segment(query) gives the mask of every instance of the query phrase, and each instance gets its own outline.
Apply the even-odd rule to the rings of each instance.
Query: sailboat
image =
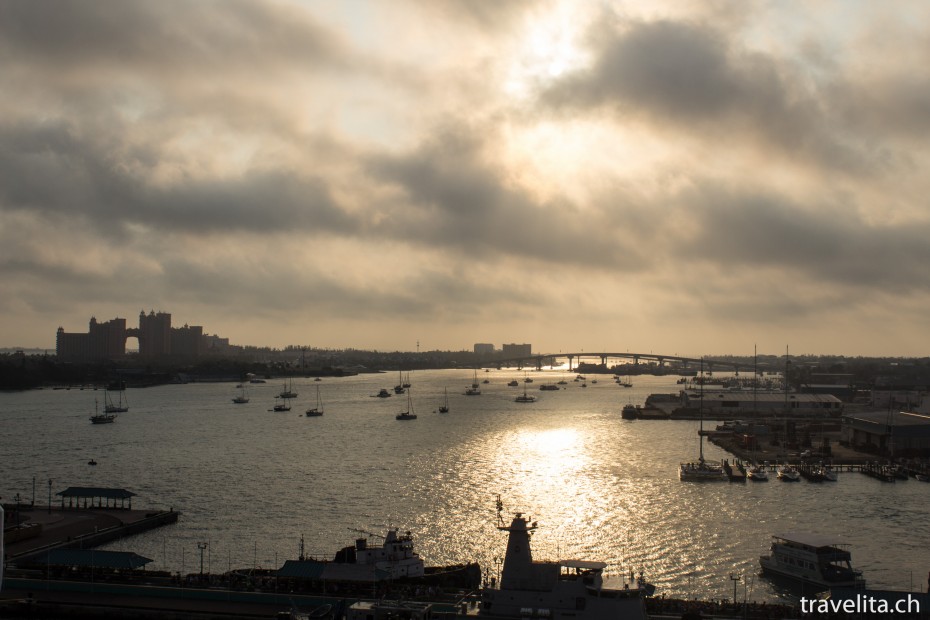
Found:
[[[536,396],[528,395],[526,386],[527,382],[527,378],[525,378],[524,383],[524,390],[522,395],[518,395],[514,400],[519,403],[530,403],[535,402],[536,398],[534,397]],[[529,381],[533,381],[530,378]]]
[[[98,412],[98,402],[95,398],[95,414],[90,417],[90,421],[94,424],[99,424],[112,423],[115,421],[116,415],[115,413],[104,413],[102,414]]]
[[[281,397],[283,402],[278,403],[273,406],[273,412],[286,412],[291,410],[291,407],[289,403],[289,397]]]
[[[305,412],[306,417],[317,417],[323,415],[323,409],[319,386],[317,386],[316,393],[316,407],[308,408]]]
[[[105,413],[120,413],[128,411],[128,398],[124,404],[123,397],[124,391],[119,389],[119,399],[118,404],[113,402],[108,389],[105,393]]]
[[[410,386],[404,386],[403,376],[401,371],[399,371],[399,381],[397,385],[393,389],[395,394],[401,394],[405,393],[405,388]]]
[[[241,393],[237,396],[232,399],[232,402],[236,404],[244,404],[249,402],[249,398],[246,394],[244,384],[241,388]]]
[[[703,443],[704,439],[703,426],[703,357],[701,360],[701,374],[702,378],[700,396],[701,401],[700,406],[699,453],[699,458],[697,462],[681,463],[679,470],[679,476],[681,481],[721,481],[728,480],[720,463],[712,463],[705,461],[703,453]]]
[[[417,418],[416,414],[413,412],[413,408],[411,395],[411,391],[409,388],[407,391],[407,410],[403,412],[398,413],[395,417],[396,420],[412,420]]]
[[[747,479],[757,482],[768,481],[769,479],[766,465],[761,465],[753,459],[753,464],[747,472]],[[758,370],[757,367],[757,351],[754,345],[754,366],[753,389],[753,416],[758,418],[757,401]],[[752,450],[752,455],[755,456],[756,439],[753,437]]]
[[[475,369],[475,374],[473,382],[469,388],[466,388],[465,395],[481,395],[481,391],[477,379],[477,369]]]
[[[284,385],[284,389],[279,393],[278,397],[285,399],[295,398],[299,395],[293,390],[292,380],[287,380]]]
[[[448,395],[447,390],[448,389],[444,388],[444,397],[443,404],[439,406],[438,411],[440,413],[445,413],[449,412]]]

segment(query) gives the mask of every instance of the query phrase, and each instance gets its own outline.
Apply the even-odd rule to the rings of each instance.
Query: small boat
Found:
[[[105,393],[105,413],[121,413],[128,412],[129,409],[128,404],[128,399],[124,404],[123,397],[124,391],[119,389],[119,400],[117,404],[113,402],[108,389]]]
[[[560,388],[556,385],[551,383],[547,383],[542,385],[538,388],[542,391],[558,391]]]
[[[513,380],[507,383],[507,385],[511,387],[515,387],[519,386],[519,383],[515,380]]]
[[[417,418],[417,416],[413,410],[412,400],[410,390],[407,390],[407,410],[403,412],[398,413],[395,417],[396,420],[412,420]]]
[[[97,465],[97,461],[93,459],[92,458],[89,462],[88,460],[88,465],[92,466],[96,466]]]
[[[95,400],[95,414],[90,417],[90,421],[94,424],[101,424],[112,423],[115,421],[116,415],[115,413],[102,413],[102,414],[98,412],[98,401]]]
[[[830,465],[822,465],[818,470],[819,475],[823,481],[832,482],[837,482],[837,475]]]
[[[638,418],[638,410],[633,404],[629,403],[623,407],[621,413],[621,418],[629,420],[633,420]]]
[[[536,401],[536,397],[531,395],[527,395],[526,387],[524,384],[524,391],[522,395],[518,395],[514,400],[515,402],[522,403],[531,403]]]
[[[319,377],[317,377],[313,380],[316,382],[320,382],[321,380],[321,378]]]
[[[757,464],[750,468],[747,472],[747,479],[758,482],[765,481],[769,480],[768,474],[765,467]]]
[[[246,395],[245,390],[243,385],[242,390],[240,394],[232,399],[232,402],[236,404],[244,404],[249,402],[249,399]]]
[[[373,395],[373,397],[384,398],[390,397],[393,395],[385,388],[381,388],[383,389],[380,389],[379,393],[375,395]]]
[[[930,482],[930,475],[918,473],[919,474],[915,474],[915,476],[916,480],[924,482]]]
[[[444,397],[443,404],[439,406],[438,411],[440,413],[445,413],[449,412],[448,397],[447,389],[444,388]]]
[[[323,407],[320,393],[319,386],[317,386],[316,395],[316,407],[308,408],[305,412],[306,417],[317,417],[323,415]]]
[[[777,471],[777,478],[782,481],[789,482],[795,482],[800,481],[800,473],[794,467],[789,464],[778,466]]]
[[[299,394],[293,391],[292,380],[288,380],[290,381],[285,382],[284,389],[278,395],[279,398],[289,399],[290,398],[296,398]]]

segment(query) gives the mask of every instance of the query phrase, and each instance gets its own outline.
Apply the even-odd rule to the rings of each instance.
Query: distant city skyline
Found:
[[[592,350],[651,351],[692,357],[759,352],[923,357],[930,332],[930,192],[926,44],[930,37],[930,3],[576,2],[368,2],[260,0],[42,2],[7,0],[0,9],[0,314],[0,346],[54,349],[56,327],[78,332],[92,315],[103,321],[161,308],[241,345],[400,350],[470,350],[475,343],[532,343],[534,351]]]

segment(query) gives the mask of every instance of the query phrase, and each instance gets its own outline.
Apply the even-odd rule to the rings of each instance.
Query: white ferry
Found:
[[[813,587],[819,591],[827,590],[833,587],[850,587],[865,588],[865,583],[860,571],[851,568],[851,553],[836,539],[809,533],[788,533],[773,536],[770,555],[760,556],[760,563],[764,574],[788,579],[805,588]]]
[[[645,584],[640,583],[638,587],[619,589],[604,589],[602,573],[606,566],[604,562],[576,560],[547,561],[533,561],[530,546],[530,533],[536,529],[536,522],[530,524],[521,513],[516,513],[510,525],[504,525],[499,513],[499,530],[510,532],[499,585],[483,588],[478,616],[485,618],[518,619],[535,618],[550,620],[643,620],[647,617],[644,604]]]

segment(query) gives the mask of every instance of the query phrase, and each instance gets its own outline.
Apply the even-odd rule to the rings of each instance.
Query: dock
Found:
[[[180,513],[173,510],[138,510],[119,508],[74,508],[23,504],[19,505],[8,504],[5,508],[8,525],[14,518],[21,523],[21,527],[7,530],[4,534],[7,564],[26,563],[48,551],[58,549],[90,549],[115,540],[177,522]]]

